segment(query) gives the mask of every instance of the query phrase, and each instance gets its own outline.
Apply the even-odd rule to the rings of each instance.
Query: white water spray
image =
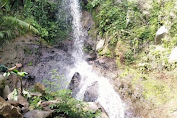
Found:
[[[92,67],[88,65],[86,61],[83,60],[83,51],[84,33],[81,24],[81,18],[82,14],[81,13],[79,4],[79,0],[70,0],[70,4],[71,14],[73,18],[73,23],[72,21],[73,27],[73,34],[74,46],[73,56],[75,59],[75,68],[73,69],[72,70],[70,74],[72,76],[75,72],[79,72],[80,73],[82,77],[81,81],[82,87],[76,96],[77,99],[82,100],[83,100],[85,91],[86,91],[87,87],[91,85],[93,82],[97,81],[99,85],[99,91],[98,89],[99,96],[98,94],[97,102],[98,102],[102,105],[109,116],[111,118],[124,118],[124,111],[123,107],[122,102],[119,96],[115,91],[110,83],[106,78],[97,76],[93,71],[92,73]]]

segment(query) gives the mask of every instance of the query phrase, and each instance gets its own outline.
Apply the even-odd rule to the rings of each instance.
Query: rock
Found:
[[[30,92],[28,93],[32,96],[36,96],[41,97],[43,95],[40,93]]]
[[[177,47],[175,47],[172,51],[169,57],[169,60],[168,60],[170,63],[177,62]]]
[[[1,115],[5,118],[23,118],[22,114],[20,113],[18,108],[16,107],[14,107],[7,102],[2,98],[0,96],[0,115]]]
[[[51,110],[49,106],[52,104],[55,104],[59,102],[56,100],[52,100],[54,101],[45,101],[41,102],[40,107],[41,105],[42,110],[50,111]]]
[[[101,111],[101,115],[97,117],[100,118],[109,118],[106,112],[102,106],[98,103],[94,102],[88,102],[84,105],[86,105],[84,108],[85,111],[91,110],[92,111],[95,113],[99,110]]]
[[[45,86],[42,84],[38,82],[35,84],[35,90],[43,94],[44,92],[45,94]]]
[[[68,68],[72,68],[74,63],[74,59],[71,54],[72,51],[71,51],[70,47],[72,47],[73,43],[72,41],[65,43],[65,40],[63,48],[66,48],[67,45],[67,49],[61,49],[41,43],[41,42],[38,37],[34,36],[26,35],[24,36],[19,37],[15,40],[7,44],[2,49],[1,47],[0,52],[3,58],[2,59],[3,64],[8,66],[6,67],[11,67],[17,63],[23,63],[23,65],[22,70],[26,72],[30,73],[31,77],[35,77],[35,82],[42,82],[45,77],[48,81],[52,81],[51,77],[54,73],[49,73],[54,69],[58,69],[56,70],[59,75],[62,75],[67,76],[69,72]],[[27,83],[25,87],[29,89],[31,89],[34,84],[34,82],[28,81],[25,80],[27,79],[23,80],[23,84]],[[64,80],[62,82],[58,81],[58,85],[59,83],[63,88],[66,87],[66,84],[62,84]],[[11,90],[13,90],[13,87],[10,87]],[[67,50],[67,53],[66,51],[62,50]],[[20,82],[18,82],[19,86]],[[2,94],[1,90],[0,94]],[[13,81],[11,78],[10,81],[12,80]]]
[[[100,49],[104,46],[105,40],[101,39],[96,46],[96,50],[98,51]]]
[[[86,5],[88,4],[88,0],[82,0],[85,6]]]
[[[156,33],[155,40],[156,44],[161,44],[161,39],[165,37],[168,32],[167,28],[165,26],[161,26]]]
[[[45,118],[51,115],[52,112],[50,111],[46,111],[36,110],[32,110],[28,112],[24,115],[24,118]]]
[[[15,96],[16,96],[14,100],[13,96],[14,98],[14,92],[13,92],[9,94],[8,97],[9,103],[14,106],[22,105],[23,106],[27,109],[29,108],[29,103],[28,102],[23,96],[19,95],[18,94],[17,92],[17,96],[15,92]]]
[[[88,86],[88,87],[85,92],[84,95],[84,101],[89,102],[93,102],[97,100],[98,96],[99,85],[97,81],[95,82],[91,84],[93,85]]]
[[[81,81],[81,77],[82,78],[80,74],[77,72],[76,71],[72,78],[69,84],[68,89],[70,89],[72,92],[72,97],[76,97],[74,96],[79,92],[80,88],[79,86]]]
[[[87,11],[83,11],[82,16],[83,16],[81,20],[82,20],[82,25],[87,31],[90,30],[91,27],[94,22],[92,18],[92,15]]]
[[[91,61],[96,60],[97,56],[96,52],[94,52],[90,53],[90,54],[86,56],[86,60],[89,61]]]
[[[127,0],[130,2],[135,2],[138,6],[138,7],[142,12],[142,13],[146,15],[150,14],[150,11],[149,11],[152,7],[152,1],[150,0],[146,1],[142,0]],[[118,1],[119,1],[120,0],[118,0]]]
[[[18,98],[18,100],[19,104],[23,105],[27,110],[29,107],[29,103],[28,102],[23,96],[19,95]]]
[[[6,85],[3,91],[3,98],[6,99],[11,92],[9,87],[10,86]]]
[[[4,88],[4,84],[3,84],[5,80],[5,77],[4,76],[0,74],[0,89],[3,89]]]

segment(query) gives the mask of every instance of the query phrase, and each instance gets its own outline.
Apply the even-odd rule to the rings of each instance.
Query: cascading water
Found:
[[[72,54],[75,59],[75,68],[72,69],[70,75],[72,76],[75,72],[79,72],[80,73],[82,77],[81,82],[82,86],[79,92],[77,93],[76,98],[80,100],[83,100],[84,96],[84,94],[88,86],[95,82],[98,82],[99,86],[98,91],[98,97],[96,101],[100,103],[103,107],[109,116],[111,118],[124,118],[124,111],[123,107],[122,102],[119,96],[115,91],[110,83],[106,78],[97,76],[93,71],[92,73],[92,67],[89,65],[87,63],[83,58],[83,54],[84,54],[82,50],[83,50],[84,34],[81,24],[81,18],[82,14],[81,13],[79,4],[79,0],[70,0],[70,5],[71,15],[73,18],[72,24],[73,32],[74,47],[73,54]]]

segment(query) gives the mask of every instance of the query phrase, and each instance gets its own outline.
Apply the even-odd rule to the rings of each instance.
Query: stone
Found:
[[[97,57],[97,53],[95,52],[93,52],[91,53],[86,56],[86,60],[89,61],[97,60],[96,59]]]
[[[24,115],[24,118],[45,118],[51,115],[53,113],[50,111],[46,111],[36,110],[32,110],[28,112]]]
[[[45,86],[42,84],[38,82],[35,84],[35,90],[41,93],[45,93]]]
[[[146,15],[150,14],[150,11],[149,11],[152,7],[152,0],[144,1],[146,0],[128,0],[129,2],[133,2],[137,4],[139,9],[143,12],[142,13]]]
[[[3,90],[3,98],[6,99],[11,92],[9,86],[7,84]]]
[[[82,16],[82,20],[81,18],[82,22],[82,25],[87,31],[90,30],[91,27],[94,21],[93,22],[92,15],[87,11],[83,11]]]
[[[167,35],[168,31],[168,30],[165,26],[161,26],[156,33],[155,40],[156,44],[161,44],[162,42],[162,38],[163,38]]]
[[[56,100],[52,100],[54,101],[42,101],[40,105],[42,109],[43,110],[47,111],[51,111],[50,106],[51,104],[55,104],[59,102]]]
[[[5,78],[4,76],[0,74],[0,89],[3,89],[4,88],[4,84]]]
[[[69,84],[68,89],[70,89],[72,92],[72,97],[76,97],[74,96],[79,92],[80,88],[79,90],[80,87],[79,87],[81,80],[82,76],[81,78],[81,75],[77,72],[76,71],[72,78]]]
[[[95,83],[91,83],[93,84],[89,86],[88,87],[85,92],[84,95],[84,101],[89,102],[95,102],[97,100],[98,96],[99,85],[97,81],[93,82]]]
[[[84,111],[86,111],[90,110],[94,112],[94,113],[100,110],[101,111],[101,115],[97,117],[100,118],[109,118],[108,115],[104,109],[99,103],[95,102],[88,102],[84,104],[87,106],[84,107]]]
[[[86,5],[88,4],[88,0],[82,0],[85,6]]]
[[[20,105],[24,106],[27,110],[29,108],[29,104],[27,100],[22,96],[15,93],[16,95],[14,96],[17,96],[13,98],[14,94],[13,96],[14,92],[10,93],[8,96],[8,100],[11,105],[16,106]],[[14,100],[14,98],[15,98],[15,99]]]
[[[104,46],[105,40],[101,39],[96,46],[96,50],[98,51],[100,49]]]
[[[29,107],[29,103],[28,102],[23,96],[19,95],[18,98],[18,100],[19,104],[23,105],[27,110]]]
[[[177,62],[177,47],[175,47],[172,51],[169,57],[169,60],[168,60],[170,63]]]
[[[1,115],[6,118],[23,118],[22,114],[20,113],[19,108],[15,107],[14,107],[7,102],[1,97],[0,98],[0,115]]]

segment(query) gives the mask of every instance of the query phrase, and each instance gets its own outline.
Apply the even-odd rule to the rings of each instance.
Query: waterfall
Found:
[[[124,118],[124,111],[122,102],[119,95],[117,94],[108,80],[109,79],[103,78],[105,77],[98,76],[92,71],[92,67],[89,65],[87,63],[83,58],[84,52],[83,53],[83,48],[84,38],[85,38],[83,29],[81,23],[81,19],[82,15],[79,4],[79,0],[70,0],[70,5],[71,15],[73,18],[72,25],[73,35],[74,47],[73,54],[72,54],[75,59],[75,67],[72,69],[70,74],[69,74],[72,78],[72,76],[75,72],[79,72],[81,74],[82,78],[81,80],[82,86],[79,92],[78,93],[77,92],[76,99],[81,100],[83,100],[84,96],[84,94],[88,86],[95,82],[98,82],[99,86],[98,95],[96,102],[99,102],[103,107],[109,116],[111,118]]]

